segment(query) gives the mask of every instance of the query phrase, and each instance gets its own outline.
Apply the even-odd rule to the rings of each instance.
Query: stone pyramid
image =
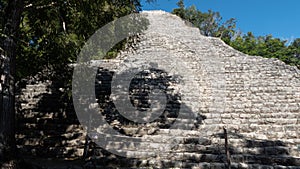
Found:
[[[203,156],[194,152],[189,154],[184,145],[192,139],[199,144],[208,142],[212,145],[224,146],[223,128],[230,132],[230,144],[238,149],[238,154],[231,155],[236,158],[242,158],[246,165],[245,157],[250,150],[246,149],[250,147],[256,151],[272,151],[271,155],[278,153],[276,142],[289,145],[287,154],[299,159],[299,147],[300,87],[300,71],[295,67],[289,66],[276,59],[268,59],[257,56],[249,56],[235,50],[217,38],[206,37],[200,34],[199,30],[178,17],[163,11],[145,11],[141,14],[149,20],[149,26],[140,36],[134,47],[133,51],[122,52],[116,59],[107,61],[108,68],[115,73],[114,79],[128,84],[132,82],[132,77],[123,72],[140,67],[148,70],[152,69],[161,70],[169,76],[180,79],[178,83],[168,79],[171,84],[166,86],[165,94],[170,96],[180,95],[178,115],[172,116],[172,105],[167,104],[165,111],[162,115],[168,117],[164,120],[153,120],[148,123],[138,120],[140,116],[144,117],[147,114],[136,114],[130,119],[145,123],[141,126],[124,126],[120,127],[124,133],[134,137],[130,142],[135,144],[125,146],[124,153],[121,147],[118,151],[126,154],[129,157],[155,157],[178,160],[190,157],[200,160]],[[113,101],[119,112],[129,110],[121,108],[130,101],[122,97],[116,97]],[[151,71],[142,76],[146,82],[154,76],[162,81],[166,77]],[[110,148],[120,147],[128,140],[121,137],[114,143],[110,142]],[[256,140],[255,145],[249,146],[249,140]],[[158,123],[169,122],[167,127]],[[264,147],[264,142],[271,144]],[[129,114],[121,114],[127,118]],[[176,149],[179,145],[185,147]],[[159,82],[155,85],[163,84]],[[119,92],[113,96],[118,96]],[[269,164],[273,164],[272,159]]]
[[[109,125],[99,126],[113,128],[119,135],[100,135],[102,155],[96,157],[95,164],[98,168],[192,168],[229,168],[260,168],[277,169],[290,168],[297,169],[300,165],[300,71],[295,67],[287,65],[276,59],[269,59],[258,56],[249,56],[233,49],[218,38],[206,37],[200,34],[199,30],[176,16],[163,11],[145,11],[140,14],[149,20],[148,29],[141,34],[133,45],[133,49],[124,51],[115,59],[102,61],[93,63],[99,68],[96,77],[96,91],[102,110],[102,114]],[[77,125],[70,125],[67,130],[68,140],[60,152],[65,152],[61,155],[65,158],[77,156],[78,151],[82,149],[82,135],[78,138],[72,137],[83,130]],[[28,91],[24,90],[23,94],[29,99],[39,100],[32,94],[27,94],[36,87],[32,85],[27,85]],[[24,102],[23,108],[31,112],[35,111],[35,107],[26,107]],[[107,150],[120,156],[116,156],[102,150]],[[58,146],[48,147],[57,150]],[[90,138],[95,136],[90,133]]]

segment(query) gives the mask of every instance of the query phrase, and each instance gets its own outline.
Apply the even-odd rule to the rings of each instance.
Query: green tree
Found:
[[[0,46],[3,50],[0,54],[0,106],[0,164],[3,166],[0,168],[15,168],[16,166],[15,161],[14,163],[16,149],[15,144],[15,82],[15,78],[14,80],[16,70],[15,67],[15,62],[17,54],[17,49],[19,28],[21,15],[23,8],[23,0],[11,0],[9,1],[1,1],[1,13],[3,14],[1,18],[1,46]]]
[[[190,22],[195,26],[199,28],[201,33],[202,34],[206,36],[219,37],[225,41],[227,44],[236,33],[235,29],[236,27],[236,22],[234,18],[232,18],[224,22],[219,12],[215,12],[211,10],[210,9],[207,13],[199,11],[194,5],[190,7],[186,8],[183,0],[181,0],[177,3],[178,7],[179,8],[173,9],[172,13]]]
[[[291,51],[290,51],[292,56],[293,56],[300,59],[300,38],[296,38],[291,44],[289,47]]]
[[[298,66],[299,68],[299,47],[297,47],[298,40],[296,39],[291,45],[287,46],[287,41],[276,38],[271,35],[262,36],[256,37],[250,32],[249,32],[245,35],[241,36],[241,35],[236,37],[235,39],[230,41],[229,45],[230,45],[234,48],[246,54],[260,56],[268,58],[277,58],[286,63],[294,66]]]
[[[177,6],[180,8],[173,9],[172,13],[184,19],[185,17],[186,19],[185,12],[185,8],[184,1],[183,0],[179,0],[177,3]]]
[[[287,52],[290,59],[289,62],[290,60],[291,64],[297,66],[299,69],[300,67],[300,38],[296,38],[288,47]]]
[[[53,1],[37,1],[29,0],[24,10],[21,25],[21,42],[20,54],[17,59],[18,77],[26,77],[44,69],[55,70],[59,70],[65,67],[66,64],[74,62],[79,51],[85,42],[95,31],[103,26],[107,23],[119,17],[127,15],[137,10],[140,10],[140,2],[137,0],[115,1],[107,0],[84,0],[80,1],[74,0],[64,0],[52,2]],[[31,68],[29,71],[26,63],[31,63]]]

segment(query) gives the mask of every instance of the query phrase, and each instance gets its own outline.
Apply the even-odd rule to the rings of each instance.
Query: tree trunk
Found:
[[[1,52],[0,68],[0,132],[0,164],[6,163],[1,167],[4,168],[13,167],[11,166],[7,166],[15,157],[15,108],[15,79],[14,81],[15,73],[15,62],[17,51],[17,46],[18,32],[21,18],[21,14],[23,9],[23,0],[9,0],[6,9],[5,7],[4,26],[4,35],[6,36],[1,46],[4,52]]]

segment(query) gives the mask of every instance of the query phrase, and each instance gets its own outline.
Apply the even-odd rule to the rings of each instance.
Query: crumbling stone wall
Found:
[[[295,67],[287,65],[276,59],[268,59],[257,56],[248,56],[233,49],[217,38],[203,37],[196,28],[188,26],[179,17],[160,11],[143,13],[150,22],[148,30],[141,36],[133,51],[122,52],[118,58],[114,60],[95,62],[100,68],[97,74],[96,89],[100,105],[105,110],[103,114],[114,128],[125,135],[144,139],[153,137],[139,146],[145,147],[141,150],[125,149],[128,153],[139,153],[150,154],[154,152],[153,144],[162,147],[170,143],[169,137],[170,133],[176,134],[179,141],[172,151],[149,157],[146,161],[128,160],[121,158],[116,159],[122,167],[145,167],[154,166],[164,168],[172,167],[185,168],[225,168],[228,164],[225,147],[223,127],[227,128],[231,166],[235,168],[298,168],[300,164],[300,71]],[[184,83],[178,83],[173,88],[179,88],[181,108],[183,112],[190,111],[195,114],[195,120],[191,121],[191,117],[163,114],[166,115],[153,123],[141,124],[135,124],[121,117],[109,96],[111,79],[113,75],[127,67],[135,67],[147,63],[156,63],[157,70],[165,70],[172,77],[179,75]],[[22,100],[19,114],[19,118],[24,120],[19,133],[19,144],[22,149],[28,147],[32,154],[39,155],[33,151],[35,146],[42,145],[50,150],[60,148],[62,153],[54,153],[54,155],[62,157],[74,157],[82,154],[84,137],[83,131],[76,120],[66,122],[65,119],[75,119],[74,112],[71,118],[66,118],[65,110],[48,110],[48,108],[61,107],[54,104],[60,104],[51,99],[40,105],[43,95],[50,95],[54,97],[60,92],[46,87],[51,86],[50,81],[32,85],[27,84],[20,94]],[[170,127],[176,120],[180,122],[180,127],[189,126],[191,130],[184,130],[179,131]],[[46,126],[50,124],[54,126],[53,135],[49,137],[39,135],[44,132],[53,131]],[[29,135],[40,137],[32,147]],[[45,112],[37,108],[45,106]],[[153,72],[154,77],[158,77],[157,72]],[[112,143],[116,148],[120,145],[116,143]],[[53,143],[46,144],[52,138]],[[169,70],[170,65],[175,67]],[[65,127],[56,127],[60,125]],[[143,78],[147,78],[148,74]]]

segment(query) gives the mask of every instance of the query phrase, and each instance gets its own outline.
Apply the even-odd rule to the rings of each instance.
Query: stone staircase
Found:
[[[100,61],[93,63],[99,68],[96,77],[95,85],[98,102],[101,108],[101,114],[105,119],[109,126],[119,133],[116,137],[108,135],[106,137],[96,136],[90,133],[90,137],[101,137],[93,141],[106,142],[102,146],[89,149],[87,160],[79,164],[51,165],[46,162],[38,165],[50,168],[172,168],[212,169],[228,168],[223,127],[228,130],[228,149],[232,168],[254,169],[258,168],[267,169],[298,169],[300,165],[300,73],[298,69],[287,65],[275,59],[267,59],[256,56],[248,56],[233,49],[217,38],[202,37],[197,29],[190,26],[176,16],[160,11],[142,12],[150,23],[147,30],[139,37],[139,41],[131,52],[122,52],[115,60]],[[60,101],[61,87],[51,82],[40,82],[35,84],[27,84],[21,92],[19,96],[21,100],[18,115],[19,123],[17,136],[18,140],[18,146],[23,154],[32,155],[34,159],[38,158],[51,158],[51,162],[57,159],[71,159],[80,158],[83,154],[86,133],[78,122],[72,104],[65,105]],[[132,68],[147,64],[148,68],[135,77],[135,81],[130,79],[132,88],[128,90],[131,94],[131,103],[139,109],[147,108],[148,94],[152,89],[151,84],[160,85],[166,95],[166,108],[158,118],[150,122],[144,123],[135,122],[124,117],[110,96],[112,92],[111,80],[114,75],[121,77],[127,73],[120,72],[124,67]],[[94,114],[91,119],[97,119],[100,114]],[[115,155],[111,152],[122,154],[126,157]]]
[[[24,156],[32,155],[37,157],[48,158],[60,158],[65,157],[72,158],[80,156],[82,154],[85,135],[78,121],[72,106],[70,103],[63,102],[62,97],[62,93],[55,82],[35,80],[31,83],[25,82],[23,88],[19,91],[17,107],[18,111],[17,116],[17,131],[16,135],[18,148]],[[75,150],[74,147],[78,147]]]

